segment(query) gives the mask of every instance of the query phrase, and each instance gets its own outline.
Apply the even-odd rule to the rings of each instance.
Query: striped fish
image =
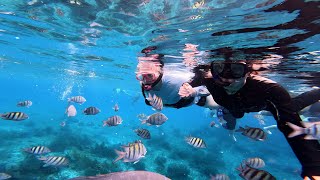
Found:
[[[246,126],[244,127],[246,128],[239,127],[239,129],[235,131],[238,132],[242,132],[242,135],[246,136],[252,139],[259,141],[264,141],[266,139],[267,135],[268,134],[261,129],[259,128],[254,128]]]
[[[29,118],[28,115],[22,112],[8,112],[10,113],[0,114],[0,115],[2,119],[6,120],[21,121]]]
[[[268,172],[266,171],[253,168],[250,167],[246,165],[245,166],[241,165],[237,170],[241,172],[240,173],[239,176],[246,180],[276,180],[276,178]]]
[[[38,154],[36,155],[50,153],[51,151],[50,149],[44,146],[35,146],[33,147],[24,149],[24,151],[32,154]]]
[[[250,158],[246,159],[243,163],[253,168],[263,168],[265,166],[265,162],[260,158],[256,157],[254,158]]]
[[[86,115],[95,115],[101,112],[100,109],[99,109],[95,107],[89,107],[87,108],[82,112]]]
[[[133,131],[139,136],[145,139],[150,139],[151,137],[151,136],[150,132],[146,129],[137,129]]]
[[[28,100],[24,101],[21,101],[17,103],[17,106],[22,107],[28,107],[32,106],[32,101]]]
[[[167,121],[168,119],[164,114],[160,113],[155,113],[153,114],[149,116],[148,116],[146,120],[142,120],[141,123],[143,124],[147,123],[149,125],[156,125],[158,127]]]
[[[301,122],[301,124],[306,128],[303,128],[289,122],[287,122],[287,125],[294,130],[293,131],[293,132],[288,135],[289,138],[304,134],[306,134],[306,137],[305,135],[304,139],[309,140],[320,140],[320,122]]]
[[[188,137],[185,138],[185,140],[186,142],[194,147],[199,148],[206,148],[206,144],[201,138],[188,136]]]
[[[211,176],[211,180],[230,180],[229,176],[228,176],[224,174],[216,174],[215,176]]]
[[[83,96],[73,96],[75,97],[68,98],[68,102],[73,102],[77,103],[82,104],[87,101],[86,100]]]
[[[103,121],[103,126],[116,126],[122,123],[122,118],[120,116],[114,115],[116,116],[112,116],[107,119],[108,120]]]
[[[117,152],[118,157],[112,162],[117,162],[118,160],[123,159],[123,162],[134,162],[134,164],[138,162],[141,158],[145,157],[145,156],[147,152],[146,147],[140,142],[142,141],[136,141],[133,143],[131,143],[126,146],[122,146],[122,147],[124,150],[125,151],[121,151],[115,150],[116,154]]]
[[[152,97],[150,93],[149,93],[147,98],[145,98],[149,101],[150,105],[154,108],[152,109],[160,111],[163,109],[163,103],[162,99],[154,94]]]
[[[44,162],[45,164],[44,163],[43,167],[52,166],[57,166],[55,167],[62,166],[67,166],[69,164],[69,160],[67,158],[60,156],[49,156],[45,157],[39,157],[38,159]]]

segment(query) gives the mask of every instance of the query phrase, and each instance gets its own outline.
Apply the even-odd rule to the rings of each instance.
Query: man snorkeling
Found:
[[[320,98],[320,90],[316,90],[312,91],[310,96],[304,94],[303,98],[292,100],[288,92],[280,85],[272,80],[251,74],[251,64],[246,61],[234,61],[230,60],[230,56],[225,56],[225,61],[221,62],[211,62],[210,65],[205,65],[195,68],[195,77],[189,83],[190,85],[182,86],[179,92],[182,98],[188,98],[192,92],[193,88],[201,85],[205,85],[217,103],[225,108],[224,114],[230,114],[232,118],[226,118],[228,129],[234,129],[236,124],[236,119],[243,117],[245,113],[254,112],[265,110],[270,111],[277,123],[278,128],[284,135],[302,166],[302,177],[307,177],[311,179],[319,178],[320,174],[320,145],[317,140],[305,140],[300,136],[292,138],[287,137],[293,131],[287,124],[287,122],[300,126],[301,120],[298,113],[303,107],[317,102]],[[204,75],[210,73],[212,75]]]

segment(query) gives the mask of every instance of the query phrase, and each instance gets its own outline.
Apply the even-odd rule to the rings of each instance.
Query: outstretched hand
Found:
[[[185,83],[180,87],[178,95],[179,93],[180,97],[185,98],[195,97],[197,92],[196,92],[195,88],[194,90],[191,85],[187,83]]]

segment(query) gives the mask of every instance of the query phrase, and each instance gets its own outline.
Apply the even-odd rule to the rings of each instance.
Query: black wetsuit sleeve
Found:
[[[305,108],[306,107],[311,105],[319,101],[320,99],[320,88],[305,92],[293,98],[292,99],[290,108],[294,111],[298,112]]]
[[[288,138],[288,136],[293,130],[285,123],[290,122],[296,125],[301,126],[300,122],[302,121],[300,118],[298,113],[294,111],[290,108],[291,99],[289,93],[283,88],[279,85],[276,85],[268,90],[269,96],[267,99],[268,103],[268,108],[272,113],[274,117],[277,121],[278,128],[284,135],[296,156],[300,162],[302,166],[302,177],[307,176],[311,176],[320,175],[320,146],[317,140],[306,140],[302,138],[305,136],[297,136],[292,138]]]

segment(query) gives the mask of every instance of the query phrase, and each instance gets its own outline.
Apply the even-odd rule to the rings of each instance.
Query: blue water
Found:
[[[192,5],[197,1],[188,0],[180,1],[118,1],[82,0],[80,5],[71,4],[68,0],[42,1],[4,0],[0,1],[0,93],[0,113],[15,111],[23,111],[31,117],[22,122],[0,121],[0,172],[8,173],[15,179],[61,179],[131,170],[146,170],[160,173],[172,179],[209,179],[212,174],[223,173],[228,174],[231,179],[240,179],[236,170],[242,160],[251,157],[261,157],[266,163],[265,169],[279,179],[294,180],[299,178],[301,166],[283,136],[278,130],[274,130],[265,142],[253,141],[240,134],[236,134],[237,142],[233,141],[224,128],[209,127],[209,123],[213,120],[208,110],[195,106],[180,109],[164,108],[163,113],[170,119],[159,128],[142,125],[136,115],[143,113],[149,115],[155,112],[145,104],[138,82],[135,78],[135,72],[141,50],[148,46],[155,45],[159,47],[158,53],[181,57],[185,43],[199,44],[198,49],[207,53],[216,49],[227,46],[239,51],[239,59],[251,55],[258,59],[269,54],[274,54],[283,56],[270,71],[266,71],[263,75],[282,84],[288,91],[303,92],[319,85],[319,65],[320,55],[319,16],[311,22],[303,21],[310,26],[302,26],[278,28],[277,26],[288,24],[298,18],[301,11],[286,9],[271,11],[271,8],[281,6],[285,1],[226,1],[220,0],[206,1],[203,7],[193,9]],[[139,127],[146,127],[151,131],[152,139],[143,141],[148,151],[146,157],[136,164],[119,162],[111,163],[117,156],[114,149],[140,138],[132,131]],[[54,152],[49,155],[62,155],[70,159],[70,166],[62,168],[46,167],[32,155],[24,153],[21,149],[44,144]],[[88,100],[82,105],[75,105],[79,114],[73,118],[67,118],[64,113],[67,106],[67,97],[83,95]],[[195,149],[184,142],[184,137],[189,135],[200,137],[204,139],[207,145],[207,149]],[[190,68],[184,66],[181,58],[166,58],[165,65],[178,71],[183,71]],[[123,119],[123,124],[116,127],[102,127],[102,121],[115,114],[120,115]],[[255,113],[250,113],[238,121],[238,126],[251,126],[262,127],[254,117]],[[81,113],[88,106],[97,106],[102,112],[95,116],[86,116]],[[34,103],[30,108],[16,107],[17,101],[30,100]],[[302,3],[301,7],[317,6],[307,3],[320,3],[313,1],[308,2],[293,0],[293,3]],[[268,28],[260,31],[251,30],[240,32],[234,31],[247,28]],[[275,124],[273,118],[265,117],[267,125]],[[116,102],[120,107],[119,112],[114,112],[112,108]],[[89,27],[92,22],[100,23],[101,26]],[[204,58],[203,63],[217,58]],[[189,30],[183,34],[176,29]],[[303,16],[307,20],[315,16]],[[60,126],[61,122],[66,122],[65,127]],[[225,31],[225,35],[218,34]]]

